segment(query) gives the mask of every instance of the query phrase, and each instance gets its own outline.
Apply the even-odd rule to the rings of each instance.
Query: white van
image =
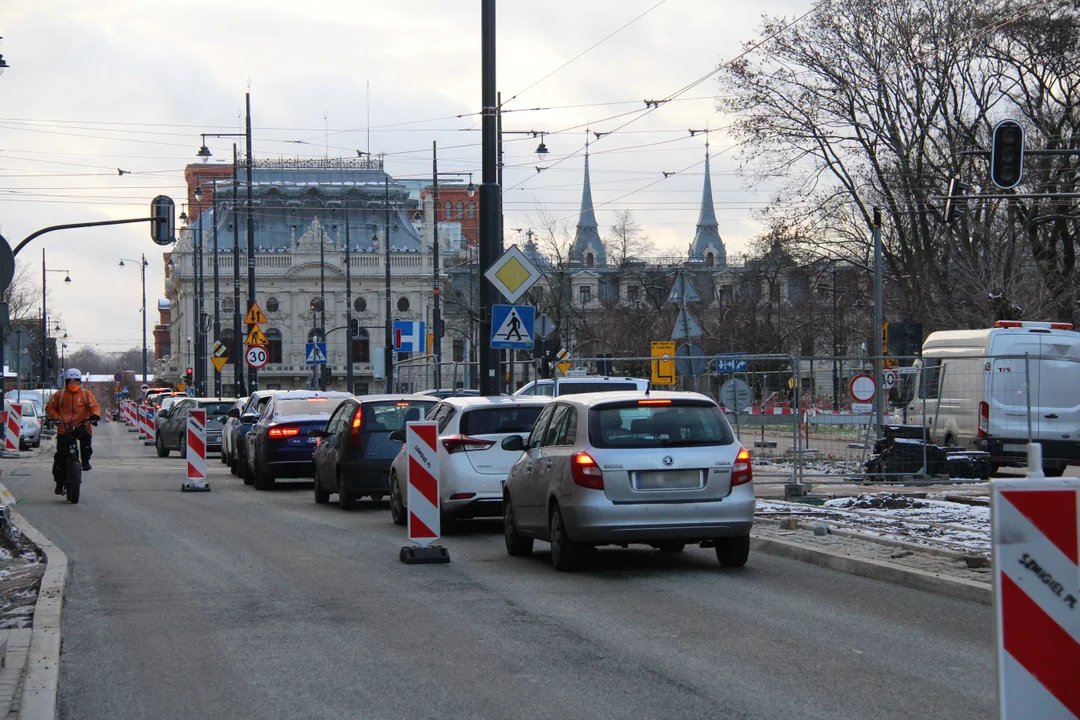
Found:
[[[936,443],[988,451],[995,466],[1025,466],[1029,428],[1031,440],[1042,443],[1045,474],[1059,477],[1068,464],[1080,464],[1080,336],[1069,323],[998,321],[992,329],[932,332],[924,342],[921,360],[917,361],[912,397],[905,405],[907,424],[918,424],[924,420]],[[1030,414],[1027,400],[1030,392]]]
[[[530,382],[515,392],[512,396],[552,396],[600,392],[637,391],[645,391],[649,386],[649,380],[627,377],[593,376],[579,376],[575,377],[558,378],[557,382],[552,379],[542,379]]]

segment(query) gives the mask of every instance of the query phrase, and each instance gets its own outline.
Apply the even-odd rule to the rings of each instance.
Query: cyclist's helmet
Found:
[[[65,382],[72,380],[77,380],[81,382],[82,377],[80,371],[75,368],[69,368],[64,372],[64,376]]]

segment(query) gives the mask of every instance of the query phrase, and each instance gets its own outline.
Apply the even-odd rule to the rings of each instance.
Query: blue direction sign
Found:
[[[327,364],[326,342],[310,342],[306,344],[305,358],[306,356],[306,364],[313,365]]]
[[[495,349],[531,349],[533,345],[533,340],[535,320],[535,306],[494,305],[492,309],[492,333],[490,346]]]
[[[717,372],[743,372],[747,370],[747,362],[745,358],[745,353],[733,353],[729,354],[717,354],[715,357],[715,366]]]
[[[395,320],[393,325],[394,341],[394,348],[396,352],[422,353],[426,351],[426,344],[425,323],[421,321],[409,321]]]

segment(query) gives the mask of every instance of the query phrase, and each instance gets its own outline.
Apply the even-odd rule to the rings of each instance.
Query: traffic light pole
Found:
[[[502,387],[497,376],[498,354],[491,349],[491,315],[497,293],[493,285],[484,275],[498,258],[501,247],[500,225],[501,207],[501,190],[497,181],[497,112],[496,67],[496,0],[482,0],[481,7],[482,85],[482,183],[480,187],[480,229],[478,267],[479,301],[479,389],[482,396],[499,396]]]
[[[352,301],[351,276],[350,229],[348,208],[345,207],[345,253],[346,275],[346,325],[349,329],[350,336],[346,341],[346,392],[354,393],[353,345],[355,338],[351,336],[352,332]]]

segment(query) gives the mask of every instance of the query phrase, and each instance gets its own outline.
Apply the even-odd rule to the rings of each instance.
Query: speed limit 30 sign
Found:
[[[261,345],[253,345],[248,347],[245,353],[245,357],[247,365],[252,368],[257,369],[264,367],[267,363],[268,359],[268,354],[265,346]]]

